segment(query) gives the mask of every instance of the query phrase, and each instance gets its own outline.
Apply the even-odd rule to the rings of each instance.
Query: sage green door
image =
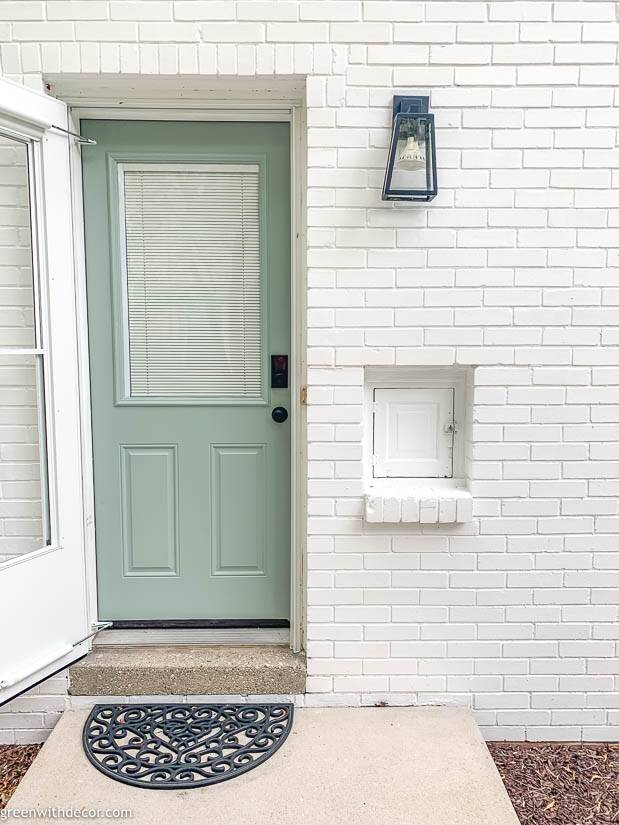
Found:
[[[102,620],[285,620],[289,618],[290,566],[290,419],[277,422],[272,415],[274,407],[291,408],[281,358],[272,372],[271,356],[290,354],[290,170],[288,124],[247,122],[159,122],[86,120],[81,123],[82,133],[98,143],[83,150],[84,198],[95,493],[99,615]]]

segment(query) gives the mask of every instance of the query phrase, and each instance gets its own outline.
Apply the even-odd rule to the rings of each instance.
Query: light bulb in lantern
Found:
[[[425,140],[420,145],[416,137],[411,136],[407,138],[406,143],[399,154],[398,161],[398,165],[405,170],[414,170],[425,169],[426,164],[425,145]]]

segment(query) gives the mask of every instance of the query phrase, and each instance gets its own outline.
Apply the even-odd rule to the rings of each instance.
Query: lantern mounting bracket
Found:
[[[393,99],[393,116],[399,113],[408,114],[424,114],[429,112],[429,96],[411,96],[395,95]]]

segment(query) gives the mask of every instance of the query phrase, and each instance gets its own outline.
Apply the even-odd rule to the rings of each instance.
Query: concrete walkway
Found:
[[[470,713],[464,709],[423,707],[415,708],[296,709],[293,729],[284,745],[267,762],[244,775],[208,788],[173,791],[139,789],[111,780],[90,765],[82,751],[81,731],[89,710],[66,711],[11,800],[9,810],[28,808],[130,808],[132,825],[320,825],[519,825],[496,769]],[[98,823],[119,822],[118,818],[102,815]],[[53,815],[37,817],[38,822],[53,822]]]

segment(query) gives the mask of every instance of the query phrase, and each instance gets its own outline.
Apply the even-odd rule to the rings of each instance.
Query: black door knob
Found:
[[[274,422],[279,423],[283,423],[287,420],[288,416],[288,411],[283,406],[278,406],[273,409],[271,414]]]

